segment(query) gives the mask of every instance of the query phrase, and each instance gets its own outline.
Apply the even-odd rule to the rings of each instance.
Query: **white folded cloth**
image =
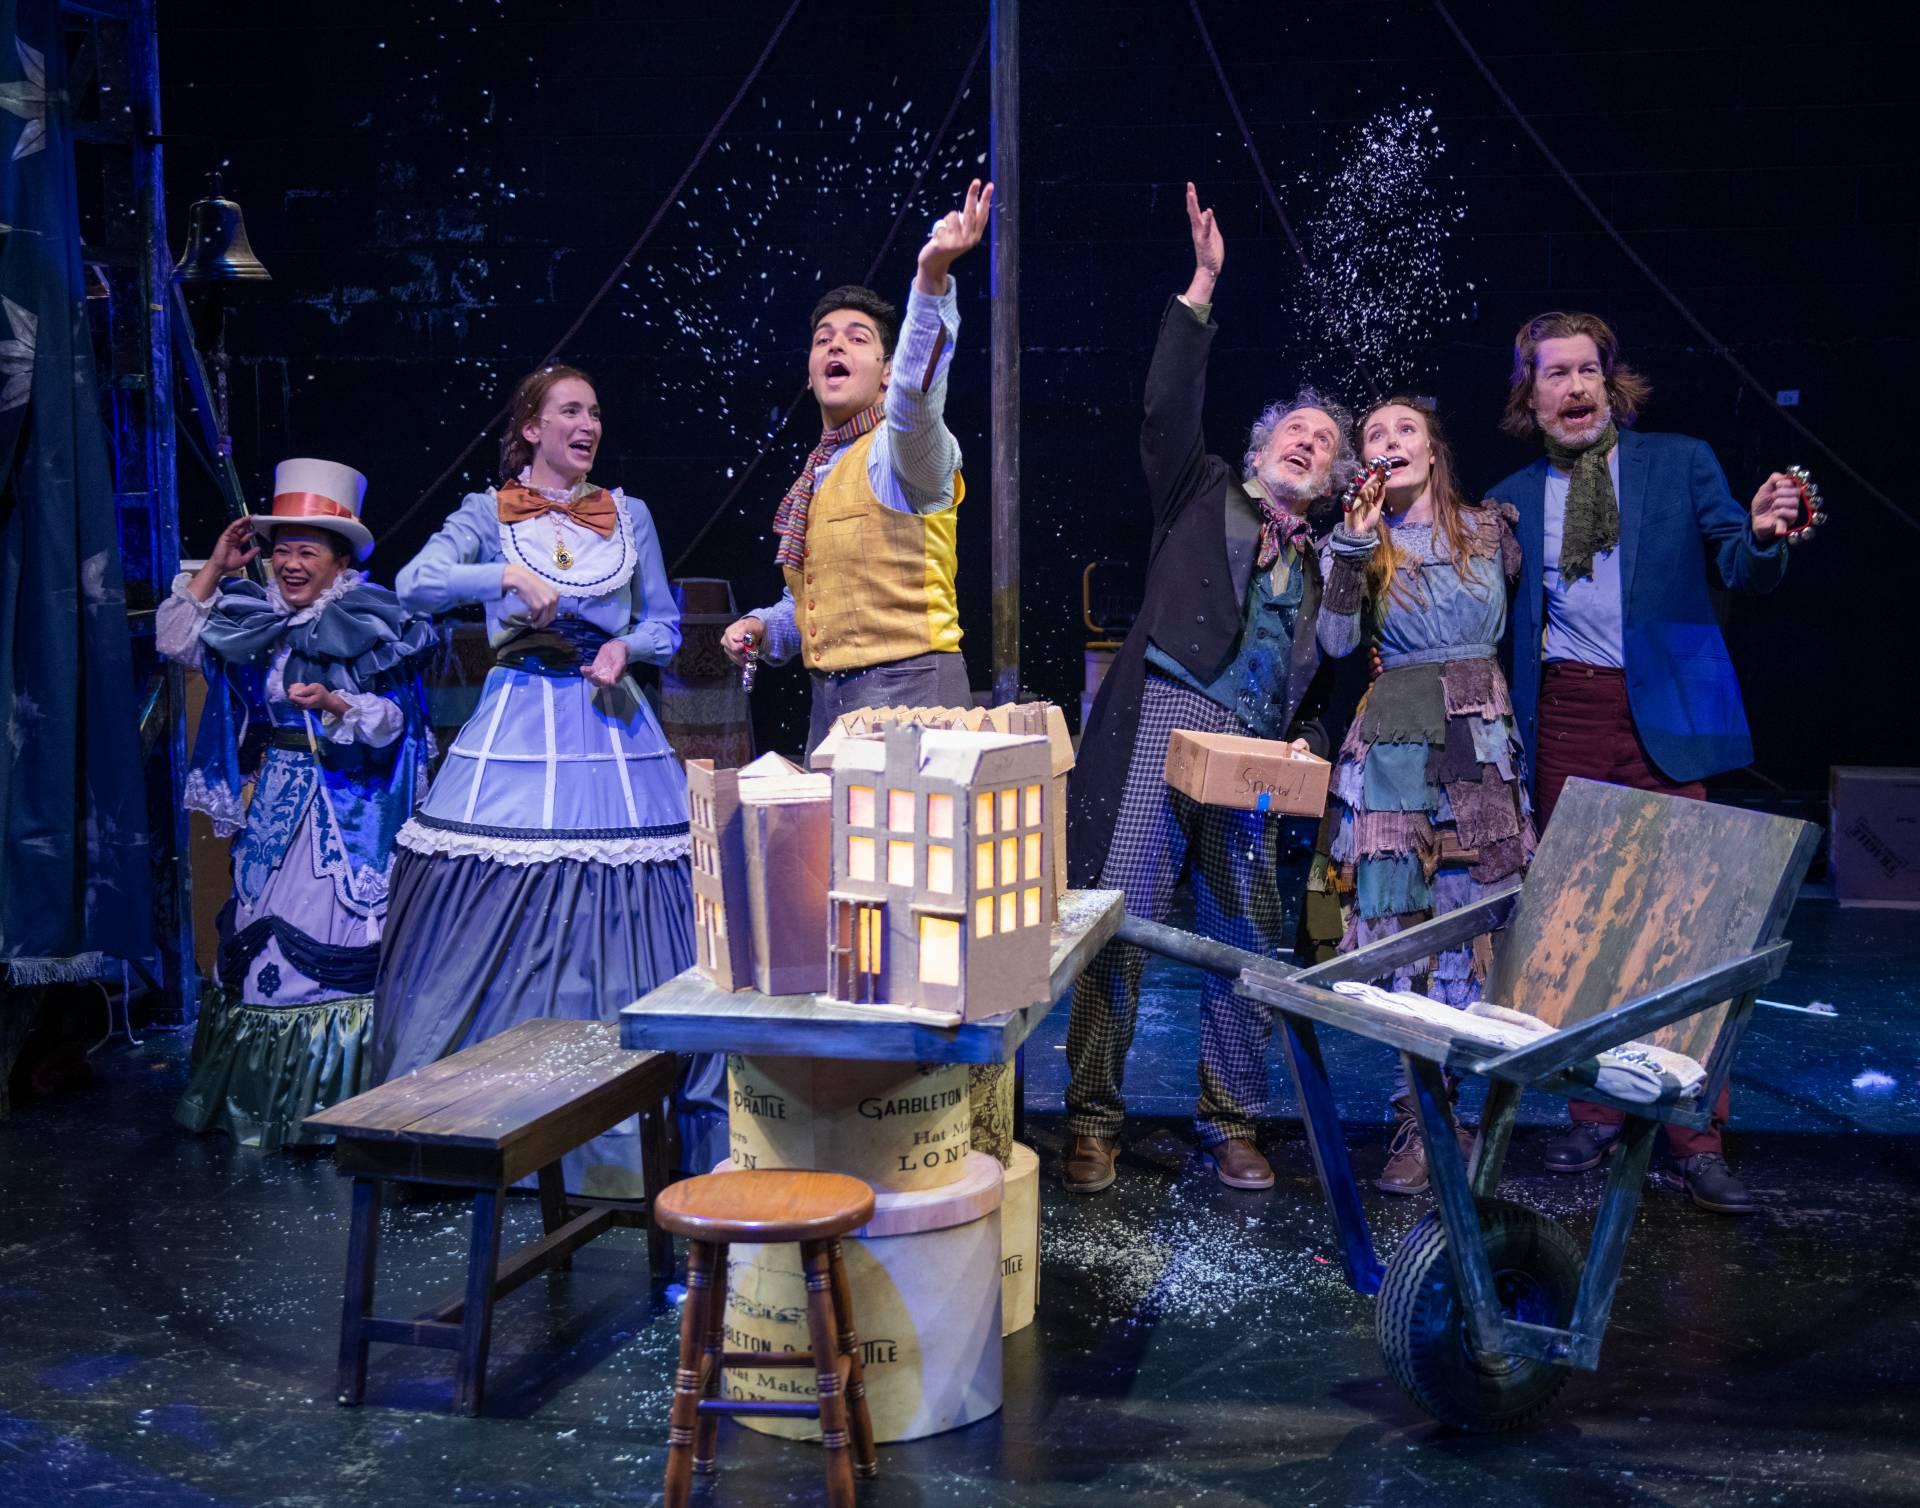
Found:
[[[1556,1030],[1551,1025],[1527,1015],[1484,1000],[1462,1010],[1419,994],[1353,981],[1334,982],[1332,991],[1446,1029],[1453,1037],[1503,1051],[1527,1046]],[[1636,1103],[1662,1103],[1696,1096],[1705,1082],[1705,1070],[1697,1060],[1650,1043],[1631,1042],[1607,1050],[1566,1070],[1571,1076],[1611,1096]]]

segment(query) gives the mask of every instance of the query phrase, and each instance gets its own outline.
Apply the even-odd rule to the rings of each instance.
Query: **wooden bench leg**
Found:
[[[672,1236],[653,1219],[652,1203],[671,1180],[666,1153],[667,1116],[671,1113],[669,1100],[663,1099],[640,1114],[642,1172],[648,1204],[647,1245],[651,1281],[657,1286],[664,1286],[672,1279],[675,1264]]]
[[[567,1216],[562,1165],[557,1161],[538,1170],[536,1177],[543,1224],[543,1233],[550,1235],[566,1223]],[[567,1271],[571,1269],[571,1253],[552,1258],[548,1266],[548,1271]]]
[[[365,1326],[372,1313],[383,1184],[378,1178],[356,1177],[353,1181],[351,1222],[340,1341],[337,1401],[343,1405],[359,1405],[364,1397],[369,1344]]]
[[[474,1194],[469,1264],[460,1344],[456,1359],[455,1406],[459,1413],[470,1416],[477,1414],[484,1404],[486,1362],[489,1344],[500,1243],[504,1192],[503,1188],[479,1189]]]
[[[854,1481],[849,1449],[847,1402],[842,1390],[840,1353],[834,1311],[829,1243],[824,1241],[805,1241],[800,1244],[807,1291],[808,1326],[815,1369],[829,1508],[852,1508],[854,1501]]]
[[[690,1498],[700,1385],[699,1364],[708,1318],[708,1303],[713,1248],[706,1243],[690,1239],[688,1246],[687,1296],[683,1306],[678,1367],[675,1372],[670,1411],[668,1450],[664,1487],[665,1508],[684,1508]]]
[[[847,1392],[847,1407],[855,1474],[864,1478],[877,1475],[877,1453],[864,1386],[864,1374],[841,1242],[836,1238],[829,1245],[831,1289],[838,1328],[837,1344],[841,1352],[850,1358]]]
[[[706,1314],[704,1325],[704,1384],[701,1391],[702,1399],[718,1399],[721,1393],[728,1281],[729,1245],[719,1244],[710,1249],[709,1293],[705,1302]],[[692,1470],[698,1474],[710,1474],[716,1470],[718,1419],[716,1412],[696,1415]]]

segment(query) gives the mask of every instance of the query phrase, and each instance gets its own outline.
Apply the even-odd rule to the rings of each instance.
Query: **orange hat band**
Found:
[[[335,500],[314,492],[290,492],[276,495],[273,500],[272,516],[278,518],[325,516],[354,520],[356,516],[350,508]]]

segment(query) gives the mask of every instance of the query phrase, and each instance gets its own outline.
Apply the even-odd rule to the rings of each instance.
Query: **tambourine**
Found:
[[[1793,479],[1799,493],[1800,512],[1793,526],[1789,529],[1786,537],[1789,545],[1800,545],[1812,539],[1816,528],[1827,524],[1828,516],[1822,506],[1822,499],[1819,487],[1812,479],[1809,470],[1802,466],[1793,466],[1785,473]]]
[[[1354,475],[1342,493],[1341,505],[1344,512],[1351,512],[1356,505],[1359,493],[1375,478],[1383,478],[1393,471],[1403,468],[1410,463],[1404,456],[1382,456],[1371,458]]]

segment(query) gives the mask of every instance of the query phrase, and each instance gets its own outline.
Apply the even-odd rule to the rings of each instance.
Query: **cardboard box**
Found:
[[[774,995],[817,993],[829,987],[827,928],[832,822],[830,776],[800,773],[739,782],[740,815],[745,837],[755,987],[761,992]]]
[[[1046,737],[1050,746],[1054,881],[1048,904],[1048,922],[1057,920],[1058,900],[1067,888],[1068,865],[1066,827],[1068,777],[1075,764],[1074,745],[1062,710],[1054,704],[1036,701],[989,708],[885,707],[862,709],[840,716],[809,760],[815,770],[831,769],[836,750],[846,737],[875,737],[888,725],[904,723],[934,728]]]
[[[1874,767],[1833,767],[1830,780],[1830,858],[1836,897],[1842,904],[1920,908],[1920,768]]]
[[[1165,768],[1166,783],[1203,804],[1310,817],[1319,817],[1325,809],[1332,765],[1314,755],[1295,752],[1283,741],[1175,730],[1170,738]]]

